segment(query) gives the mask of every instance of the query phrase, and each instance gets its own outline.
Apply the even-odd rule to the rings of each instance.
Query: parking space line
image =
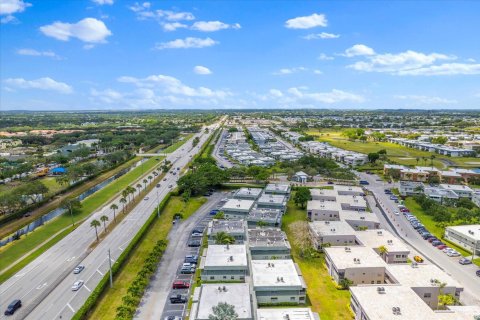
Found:
[[[74,313],[75,313],[75,311],[71,305],[69,304],[71,303],[67,303],[67,308],[68,306],[70,310]]]
[[[84,287],[88,292],[91,292],[91,288],[90,290],[85,284]]]
[[[95,270],[101,275],[103,276],[104,275],[99,269]]]

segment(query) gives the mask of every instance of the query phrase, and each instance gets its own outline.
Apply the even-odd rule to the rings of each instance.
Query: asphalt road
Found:
[[[403,215],[394,215],[393,212],[398,210],[397,204],[388,197],[384,192],[385,189],[395,187],[383,181],[376,181],[380,178],[376,175],[371,175],[363,173],[357,173],[361,180],[367,180],[370,184],[365,187],[374,193],[387,214],[380,217],[382,222],[388,220],[391,226],[389,229],[393,226],[398,236],[417,251],[422,257],[427,258],[430,262],[435,264],[451,276],[464,287],[464,291],[461,296],[461,299],[464,304],[480,304],[480,279],[474,274],[478,267],[474,265],[461,265],[458,263],[459,257],[448,257],[446,254],[432,246],[429,242],[424,240],[405,218]],[[378,214],[379,210],[373,210]]]
[[[105,215],[109,216],[109,221],[113,221],[113,213],[109,208],[110,202],[95,213],[74,231],[25,267],[0,286],[0,305],[1,310],[0,319],[6,319],[2,312],[13,299],[21,299],[23,306],[10,319],[70,319],[82,305],[103,276],[108,270],[108,250],[111,250],[112,264],[118,257],[148,218],[156,206],[170,190],[169,185],[175,188],[178,175],[166,174],[167,181],[161,181],[161,188],[155,188],[148,194],[149,200],[140,202],[114,230],[92,250],[89,246],[96,241],[95,230],[89,226],[91,221]],[[172,168],[185,167],[193,155],[199,152],[201,146],[218,126],[216,124],[210,127],[209,133],[205,134],[204,130],[194,135],[190,140],[199,135],[201,142],[194,148],[190,147],[192,142],[188,142],[167,157],[173,164]],[[84,280],[85,284],[80,290],[73,292],[70,287],[78,279]],[[72,274],[73,267],[80,264],[86,267],[79,275]],[[119,197],[113,201],[118,203]]]
[[[234,166],[231,162],[222,157],[223,156],[219,151],[219,150],[221,146],[225,147],[225,137],[227,134],[227,130],[223,129],[220,134],[220,137],[217,142],[214,148],[213,154],[212,154],[219,166],[222,165],[226,168],[230,168]]]
[[[156,272],[140,303],[140,305],[134,319],[163,319],[163,317],[172,315],[177,316],[183,316],[184,310],[184,305],[172,304],[167,300],[172,291],[172,284],[174,280],[192,281],[192,275],[178,273],[186,255],[190,254],[199,255],[199,248],[192,248],[187,246],[192,230],[199,227],[205,230],[208,222],[213,218],[209,213],[219,202],[222,198],[226,197],[226,193],[214,193],[204,205],[187,220],[179,223],[170,231],[168,239],[169,243]],[[174,290],[176,294],[188,294],[189,290]]]

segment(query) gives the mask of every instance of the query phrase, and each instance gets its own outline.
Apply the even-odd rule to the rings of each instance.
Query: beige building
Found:
[[[407,263],[408,259],[408,255],[410,252],[409,248],[398,238],[396,237],[388,231],[383,229],[377,230],[370,230],[360,231],[356,232],[357,243],[373,249],[379,255],[389,264],[400,263]],[[384,247],[387,251],[386,253],[382,253],[381,247]]]
[[[340,213],[340,220],[348,223],[353,229],[358,230],[359,228],[376,229],[380,228],[380,222],[378,218],[374,213],[366,211],[361,211],[341,210]]]
[[[355,231],[347,222],[341,221],[315,221],[309,223],[309,229],[312,242],[313,246],[318,250],[321,250],[323,246],[349,246],[356,245],[356,240]]]
[[[328,221],[339,220],[339,214],[342,209],[338,202],[325,201],[315,200],[311,200],[313,201],[308,201],[307,206],[307,218],[311,221]]]

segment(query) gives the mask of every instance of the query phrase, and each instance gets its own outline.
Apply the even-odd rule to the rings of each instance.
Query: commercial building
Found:
[[[277,228],[262,228],[258,229],[252,229],[248,230],[248,247],[250,251],[250,256],[252,260],[266,260],[291,259],[291,247],[284,232]]]
[[[355,231],[347,222],[343,221],[316,221],[312,222],[308,222],[309,230],[313,245],[317,250],[321,250],[324,245],[333,246],[350,246],[356,244],[356,240]]]
[[[410,252],[409,248],[398,238],[393,235],[388,231],[383,229],[381,230],[370,230],[360,231],[356,232],[356,236],[357,242],[361,245],[371,248],[386,262],[390,264],[401,263],[408,263],[408,255]]]
[[[261,308],[257,310],[257,320],[286,320],[284,319],[293,320],[320,320],[318,314],[313,313],[310,308]]]
[[[237,219],[244,219],[247,215],[253,206],[255,201],[251,200],[233,199],[229,199],[222,207],[220,210],[224,212],[225,218],[232,219],[232,218]]]
[[[480,225],[462,225],[460,226],[450,226],[445,229],[445,238],[450,241],[458,245],[466,250],[470,252],[474,252],[475,255],[480,256]]]
[[[193,301],[190,314],[190,319],[195,320],[208,320],[213,311],[213,307],[217,306],[218,304],[227,302],[228,304],[233,306],[235,311],[238,316],[237,320],[254,320],[254,307],[253,307],[249,284],[243,283],[236,284],[203,284],[195,289],[193,296]]]
[[[244,220],[220,220],[214,219],[208,223],[207,231],[208,243],[210,244],[214,244],[216,240],[216,235],[220,232],[224,232],[236,239],[235,240],[235,244],[243,244],[246,240],[246,232],[247,228],[246,224]]]
[[[340,284],[343,279],[351,280],[353,285],[364,284],[381,284],[385,283],[385,273],[386,263],[372,248],[360,246],[352,246],[350,247],[336,247],[324,248],[326,265],[330,276],[332,276],[336,282]]]
[[[292,260],[252,260],[251,264],[252,282],[258,305],[269,304],[280,304],[284,303],[297,304],[304,304],[306,301],[306,286],[299,268],[294,263]]]
[[[202,281],[226,281],[224,282],[233,281],[244,281],[248,271],[246,245],[210,245],[205,249],[200,263],[201,277]]]

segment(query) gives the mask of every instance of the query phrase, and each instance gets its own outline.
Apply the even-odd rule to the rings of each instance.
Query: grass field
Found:
[[[125,266],[116,276],[114,280],[114,288],[108,288],[100,298],[95,308],[89,316],[89,319],[115,319],[116,309],[121,303],[121,299],[126,293],[129,286],[137,274],[143,266],[143,262],[150,252],[158,240],[166,239],[169,232],[172,226],[173,215],[178,212],[183,212],[184,220],[189,217],[203,204],[208,200],[202,197],[198,198],[191,198],[185,209],[181,197],[171,197],[161,213],[161,218],[155,221],[152,226],[138,246],[132,253],[129,259],[126,261]]]
[[[170,146],[164,149],[164,150],[161,151],[165,153],[169,153],[173,152],[186,143],[194,134],[192,134],[194,133],[183,136],[183,139],[176,142]]]
[[[304,260],[298,256],[299,249],[291,242],[292,248],[292,255],[294,260],[299,266],[301,270],[307,286],[307,292],[312,310],[319,313],[321,320],[336,320],[340,319],[345,320],[354,318],[349,308],[350,298],[350,294],[348,290],[338,290],[334,282],[331,278],[326,268],[323,253],[320,258]],[[290,233],[288,229],[289,224],[306,219],[306,210],[302,210],[296,207],[292,200],[288,201],[287,213],[283,218],[283,223],[282,228],[287,234],[289,238],[293,237]]]
[[[460,158],[441,156],[441,155],[406,147],[396,144],[388,142],[375,142],[369,141],[365,142],[357,141],[352,141],[341,135],[341,131],[312,131],[314,130],[305,132],[310,135],[316,136],[319,141],[327,142],[333,146],[348,150],[354,151],[366,154],[379,151],[379,150],[384,149],[387,151],[387,155],[390,160],[400,164],[413,166],[417,165],[422,166],[430,166],[430,158],[433,154],[436,157],[433,161],[433,165],[439,169],[443,169],[447,167],[446,163],[450,163],[453,165],[463,167],[477,167],[480,165],[470,164],[468,162],[480,162],[480,158]],[[423,157],[427,157],[428,159],[425,163],[422,159]],[[420,159],[417,164],[417,157],[421,158]]]
[[[49,241],[50,246],[42,245],[47,239],[56,233],[67,227],[71,224],[71,219],[69,215],[64,214],[34,231],[28,235],[0,249],[0,272],[24,255],[41,245],[42,251],[36,254],[42,253],[61,239],[56,237],[56,242]],[[160,162],[155,158],[151,158],[139,166],[132,170],[107,186],[103,189],[98,191],[82,201],[82,207],[74,216],[75,221],[83,220],[100,207],[104,205],[115,195],[140,177],[142,173],[146,173]],[[19,266],[15,266],[12,270],[19,270]]]

